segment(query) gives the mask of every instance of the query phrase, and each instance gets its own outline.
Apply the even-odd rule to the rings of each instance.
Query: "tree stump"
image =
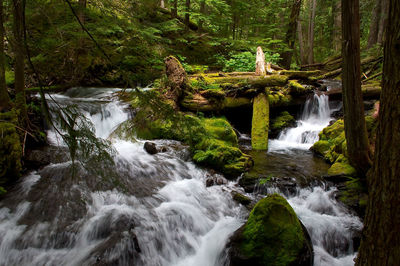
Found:
[[[257,46],[256,64],[256,70],[255,74],[261,76],[262,76],[266,75],[265,62],[265,56],[261,47],[259,46],[258,48]]]
[[[170,87],[170,91],[168,93],[167,97],[177,102],[182,95],[184,89],[186,85],[187,79],[187,75],[182,65],[179,61],[179,60],[172,56],[168,56],[164,61],[166,68],[166,75],[167,75]]]

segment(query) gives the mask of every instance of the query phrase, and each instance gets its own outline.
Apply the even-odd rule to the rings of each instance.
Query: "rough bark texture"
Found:
[[[291,64],[293,54],[293,50],[295,45],[297,24],[301,8],[301,5],[302,1],[300,0],[293,0],[293,4],[292,6],[291,13],[288,26],[288,29],[286,33],[285,41],[288,46],[290,50],[283,53],[282,56],[281,64],[284,68],[289,69]]]
[[[3,20],[4,22],[3,13],[3,0],[0,0],[0,112],[4,110],[8,110],[10,107],[10,99],[7,90],[5,76],[5,64],[4,43],[4,31]]]
[[[361,87],[360,52],[360,31],[359,0],[342,0],[342,18],[343,44],[342,48],[343,68],[342,76],[343,88],[343,99],[344,111],[345,131],[347,143],[348,155],[351,163],[357,170],[360,174],[364,175],[369,168],[371,164],[369,156],[369,145],[364,115],[364,108]]]
[[[400,265],[400,177],[400,107],[399,103],[400,99],[400,59],[398,55],[400,54],[400,2],[396,0],[390,0],[390,6],[389,21],[387,29],[384,57],[383,78],[383,89],[380,103],[379,124],[377,134],[377,140],[375,152],[374,165],[371,176],[369,178],[369,196],[364,231],[358,258],[356,265],[361,266],[377,265],[381,266],[396,265]]]
[[[252,148],[255,150],[268,150],[268,142],[269,120],[269,101],[267,96],[265,93],[261,93],[256,97],[254,99],[253,106],[253,110],[252,127],[251,136]]]
[[[315,0],[313,0],[310,2],[311,6],[310,13],[310,17],[308,30],[308,56],[307,61],[308,59],[308,64],[313,64],[314,62],[314,50],[313,52],[314,46],[314,36],[315,20],[317,1]]]
[[[182,94],[182,92],[184,88],[187,81],[187,75],[183,67],[179,61],[174,57],[173,56],[169,56],[164,60],[166,67],[166,74],[168,78],[171,89],[168,96],[176,102],[178,101]]]
[[[255,74],[261,76],[262,76],[266,75],[265,62],[265,55],[261,47],[257,47],[256,60],[256,69]]]
[[[85,22],[85,15],[84,13],[86,8],[87,0],[79,0],[79,4],[78,17],[82,24],[86,23]]]
[[[24,0],[13,0],[13,15],[14,19],[13,28],[14,37],[13,44],[13,48],[15,56],[15,64],[14,68],[15,74],[15,94],[16,92],[15,100],[16,106],[19,111],[19,122],[24,126],[26,125],[27,121],[26,98],[25,93],[24,70],[24,48],[23,44],[24,42],[23,37],[24,31],[23,27],[24,13]]]
[[[367,47],[368,49],[375,45],[377,43],[378,37],[379,26],[381,13],[382,4],[382,0],[376,0],[371,19],[368,42]]]
[[[185,24],[188,28],[189,27],[190,21],[190,13],[189,15],[190,9],[190,4],[191,6],[190,0],[186,0],[185,20]]]
[[[333,47],[336,52],[339,52],[341,49],[341,27],[342,23],[341,6],[341,1],[339,0],[334,4],[334,8],[333,13],[334,18],[333,37]]]
[[[387,24],[389,9],[389,0],[382,0],[382,4],[381,2],[382,8],[381,15],[379,24],[379,28],[377,40],[377,43],[382,44],[383,44],[385,31]]]
[[[178,16],[178,0],[174,0],[173,3],[173,7],[171,11],[173,17],[177,18]]]
[[[299,42],[299,47],[300,61],[301,65],[307,64],[306,63],[307,61],[305,55],[306,55],[305,51],[303,35],[302,28],[302,23],[299,19],[297,27],[298,40]]]

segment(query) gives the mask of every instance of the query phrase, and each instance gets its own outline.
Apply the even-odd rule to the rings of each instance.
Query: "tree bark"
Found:
[[[15,64],[14,68],[15,78],[15,92],[16,94],[15,99],[16,107],[19,111],[19,122],[22,126],[26,126],[28,121],[27,115],[26,98],[25,93],[24,70],[24,37],[24,30],[23,26],[25,7],[25,0],[13,0],[13,32],[14,36],[13,45],[13,50],[15,58]]]
[[[7,90],[6,82],[5,77],[5,60],[4,41],[4,32],[5,34],[4,28],[3,21],[4,23],[3,6],[3,0],[0,0],[0,112],[6,110],[10,109],[11,105],[11,103]]]
[[[368,266],[377,265],[381,266],[400,265],[400,177],[400,107],[399,103],[400,99],[400,60],[399,56],[400,50],[400,18],[399,14],[400,10],[400,2],[396,0],[391,0],[390,5],[389,20],[387,25],[386,38],[384,50],[383,83],[383,87],[380,102],[380,107],[374,163],[372,173],[368,180],[369,192],[367,210],[363,235],[356,266]]]
[[[368,42],[367,47],[368,49],[372,47],[377,43],[378,37],[379,26],[381,14],[382,4],[382,0],[376,0],[371,19]]]
[[[298,22],[297,29],[299,45],[300,61],[301,65],[303,65],[307,63],[307,61],[305,51],[303,36],[302,27],[302,22],[299,20]]]
[[[160,7],[164,9],[165,7],[165,2],[166,1],[162,0],[160,2]]]
[[[205,16],[206,10],[206,1],[204,0],[202,0],[200,4],[200,14],[203,16]],[[202,17],[199,22],[199,29],[202,30],[203,30],[204,23],[204,19]]]
[[[178,17],[178,0],[174,0],[173,2],[173,6],[171,12],[173,17],[176,18]]]
[[[360,52],[360,28],[359,5],[359,0],[342,0],[342,54],[343,62],[342,71],[343,94],[344,116],[345,131],[347,143],[348,156],[351,164],[361,175],[365,175],[371,164],[369,153],[370,153],[364,114],[364,108],[361,87]]]
[[[285,41],[288,46],[290,50],[283,53],[282,56],[281,64],[284,68],[289,69],[291,64],[296,37],[296,32],[297,24],[300,12],[302,0],[293,0],[293,4],[291,9],[291,13],[289,21],[288,28],[285,39]]]
[[[85,13],[84,13],[86,8],[87,0],[79,0],[79,6],[78,13],[78,17],[82,24],[86,23],[85,22]]]
[[[264,76],[266,75],[265,62],[265,56],[261,47],[257,47],[256,60],[256,68],[255,75]]]
[[[341,27],[342,23],[341,4],[341,0],[338,0],[334,5],[334,9],[333,13],[334,19],[333,38],[333,49],[336,51],[334,52],[339,52],[341,49],[342,44],[341,43]]]
[[[187,27],[188,28],[189,28],[190,20],[190,13],[189,15],[190,11],[190,0],[186,0],[186,7],[185,20],[185,24]]]
[[[315,20],[316,8],[317,4],[316,0],[313,0],[310,2],[311,6],[310,13],[310,17],[308,31],[308,50],[309,48],[308,55],[308,59],[307,57],[308,64],[313,64],[314,62],[314,50],[313,52],[314,46],[314,38]]]
[[[387,24],[389,9],[389,0],[382,0],[382,10],[379,25],[379,29],[377,39],[377,43],[383,45],[385,32],[384,32],[386,28]]]

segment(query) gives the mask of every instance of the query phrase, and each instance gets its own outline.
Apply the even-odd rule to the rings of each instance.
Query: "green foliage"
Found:
[[[282,129],[287,127],[293,124],[295,121],[294,117],[287,112],[288,111],[283,111],[279,116],[272,120],[271,126],[271,130],[274,131],[281,131]]]
[[[230,60],[226,61],[225,67],[224,67],[223,71],[230,72],[236,71],[249,72],[254,72],[255,70],[255,56],[253,53],[249,52],[242,52],[244,53],[237,54],[232,56]]]
[[[301,251],[305,242],[302,227],[295,213],[291,207],[283,197],[277,194],[273,194],[266,197],[258,202],[251,212],[248,220],[244,227],[243,236],[243,241],[241,245],[241,253],[252,261],[257,261],[259,265],[289,265],[295,262]]]

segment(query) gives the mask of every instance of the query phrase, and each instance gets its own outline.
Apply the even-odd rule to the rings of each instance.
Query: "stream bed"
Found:
[[[48,138],[52,146],[50,164],[25,176],[0,203],[0,265],[90,265],[209,266],[226,265],[227,261],[222,255],[229,237],[245,222],[250,211],[232,200],[231,191],[245,192],[234,180],[220,186],[206,187],[206,180],[211,177],[220,178],[221,176],[196,166],[190,159],[188,147],[176,141],[158,140],[153,142],[166,151],[150,156],[143,148],[145,140],[129,141],[109,137],[113,130],[132,115],[127,105],[117,100],[114,94],[118,89],[73,88],[65,93],[52,95],[61,107],[75,105],[86,118],[92,122],[97,137],[110,140],[114,151],[112,167],[100,161],[94,161],[94,167],[87,167],[83,164],[74,163],[75,176],[71,177],[71,163],[63,141],[54,131],[48,131]],[[271,140],[269,152],[250,152],[260,161],[265,161],[260,171],[278,178],[293,178],[304,181],[290,191],[283,190],[278,186],[260,186],[246,195],[256,200],[268,193],[279,193],[285,196],[310,233],[314,247],[316,265],[354,265],[353,236],[362,226],[361,220],[335,200],[336,188],[320,179],[328,167],[323,161],[315,157],[308,149],[317,140],[319,131],[329,124],[331,112],[337,107],[330,107],[327,96],[315,96],[306,103],[303,113],[296,127],[282,133],[277,140]]]

